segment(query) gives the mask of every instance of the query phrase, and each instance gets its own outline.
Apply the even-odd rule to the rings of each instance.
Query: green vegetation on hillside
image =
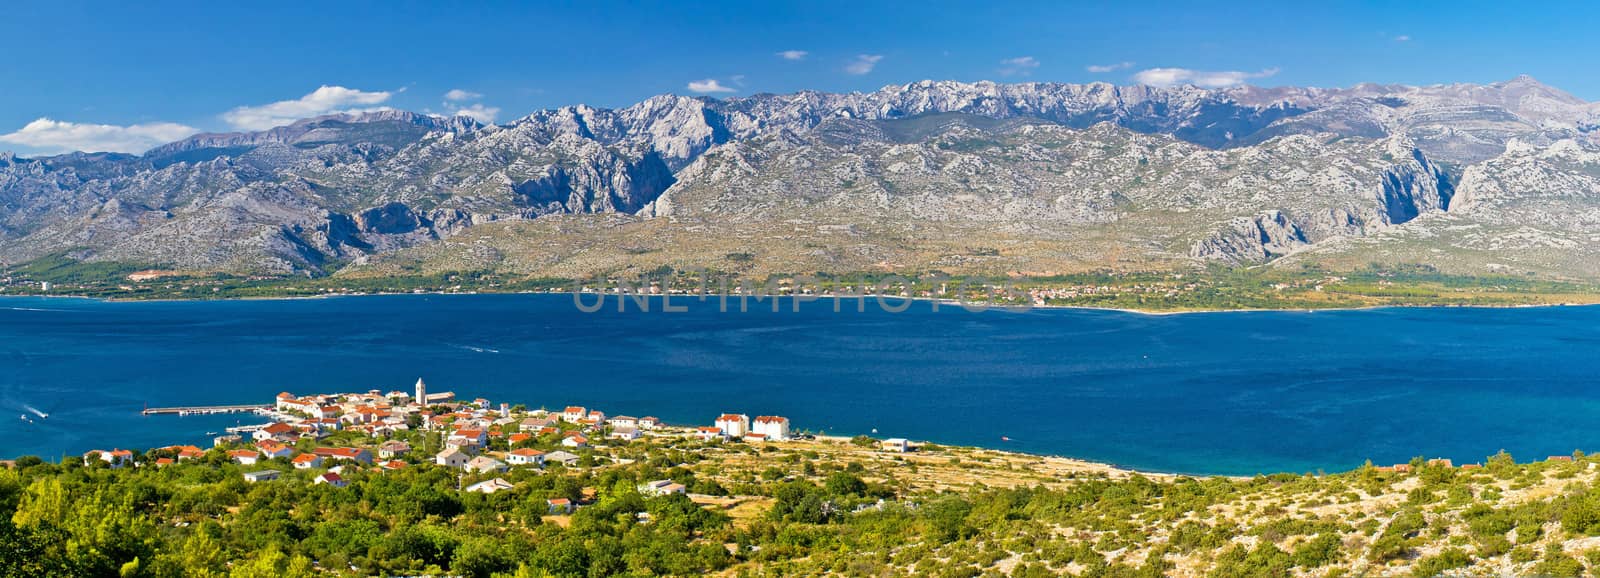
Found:
[[[0,576],[349,576],[451,573],[468,576],[836,575],[865,576],[1255,576],[1397,574],[1434,575],[1446,571],[1576,576],[1599,568],[1600,498],[1592,457],[1518,465],[1501,453],[1473,470],[1417,459],[1404,472],[1366,466],[1346,474],[1208,478],[1148,476],[1093,469],[1013,454],[930,446],[911,454],[890,454],[847,442],[718,445],[669,436],[587,450],[577,468],[519,469],[493,474],[463,474],[412,457],[410,467],[389,471],[347,464],[344,488],[311,482],[321,469],[297,470],[282,458],[247,467],[236,466],[218,449],[199,459],[155,466],[165,450],[138,455],[138,467],[110,468],[98,460],[53,464],[27,457],[0,471]],[[635,485],[652,479],[676,479],[695,495],[645,496]],[[516,486],[487,496],[457,489],[495,476]],[[246,484],[239,474],[245,470],[281,470],[279,480]],[[551,497],[582,504],[573,515],[549,511]]]

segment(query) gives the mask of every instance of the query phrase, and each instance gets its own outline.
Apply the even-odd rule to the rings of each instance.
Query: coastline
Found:
[[[1600,306],[1600,295],[1593,301],[1567,301],[1548,303],[1490,304],[1382,304],[1359,306],[1305,308],[1301,307],[1212,309],[1143,309],[1086,305],[1033,304],[1027,305],[1007,305],[972,303],[946,298],[885,295],[883,300],[922,302],[979,312],[993,310],[1012,312],[1023,312],[1036,309],[1049,310],[1080,310],[1096,312],[1112,312],[1155,317],[1163,316],[1242,313],[1302,313],[1370,311],[1393,309],[1453,309],[1486,310],[1581,307]],[[376,292],[305,295],[226,297],[203,299],[102,297],[75,295],[0,294],[0,300],[11,298],[73,299],[113,303],[181,303],[319,300],[323,299],[377,297],[436,296],[548,295],[555,296],[592,295],[608,297],[695,299],[700,297],[692,294],[624,294],[589,291],[425,291],[421,292]],[[816,296],[808,300],[822,301],[836,298],[842,301],[856,299],[877,300],[878,296]],[[778,299],[794,299],[794,295],[778,295]],[[741,296],[728,296],[732,300]],[[716,297],[708,296],[704,300]]]

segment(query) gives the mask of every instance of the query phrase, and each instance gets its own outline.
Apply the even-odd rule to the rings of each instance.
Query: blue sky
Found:
[[[620,107],[659,93],[729,96],[798,90],[861,91],[923,79],[1134,83],[1140,81],[1210,84],[1346,86],[1361,82],[1421,84],[1496,81],[1527,73],[1588,100],[1600,99],[1599,41],[1600,3],[1514,5],[1510,3],[1244,3],[1225,9],[1179,3],[974,2],[506,3],[339,2],[335,3],[84,3],[61,1],[14,4],[0,24],[0,149],[35,155],[83,148],[134,152],[190,132],[258,129],[325,112],[386,107],[509,121],[537,109],[580,103]]]

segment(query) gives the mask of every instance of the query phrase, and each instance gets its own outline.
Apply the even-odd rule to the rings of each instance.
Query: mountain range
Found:
[[[799,92],[723,99],[661,95],[621,109],[574,106],[539,111],[501,126],[394,110],[311,118],[262,132],[198,135],[135,155],[84,152],[30,159],[0,152],[0,265],[56,256],[184,270],[275,275],[385,275],[471,271],[573,276],[706,267],[751,274],[866,271],[1037,272],[1187,269],[1203,264],[1355,267],[1371,262],[1423,264],[1460,274],[1503,273],[1600,280],[1600,110],[1600,106],[1523,77],[1486,85],[1224,88],[922,81],[866,93]]]

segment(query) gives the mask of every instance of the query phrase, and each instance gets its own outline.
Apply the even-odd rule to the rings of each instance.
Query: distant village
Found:
[[[526,408],[482,399],[459,401],[453,392],[429,393],[427,384],[419,378],[412,393],[403,391],[298,395],[281,392],[271,404],[191,408],[162,412],[188,414],[249,410],[271,418],[268,424],[232,428],[213,440],[213,448],[241,466],[261,468],[242,472],[245,481],[255,483],[279,479],[286,463],[296,469],[322,471],[313,482],[343,488],[348,467],[380,472],[420,466],[451,468],[478,479],[514,468],[580,467],[611,459],[606,446],[650,437],[688,439],[702,442],[762,444],[797,439],[787,417],[723,413],[706,426],[670,426],[651,416],[609,415],[598,409],[570,405],[558,411]],[[83,454],[86,464],[101,460],[111,467],[145,466],[160,467],[207,456],[207,450],[191,445],[161,447],[138,455],[129,449],[95,450]],[[638,489],[647,495],[686,494],[686,486],[669,479],[642,484]],[[465,486],[463,491],[493,493],[515,486],[496,476]],[[909,441],[898,438],[879,442],[883,451],[904,452],[915,448]],[[559,497],[549,502],[552,515],[569,512],[578,505]]]

